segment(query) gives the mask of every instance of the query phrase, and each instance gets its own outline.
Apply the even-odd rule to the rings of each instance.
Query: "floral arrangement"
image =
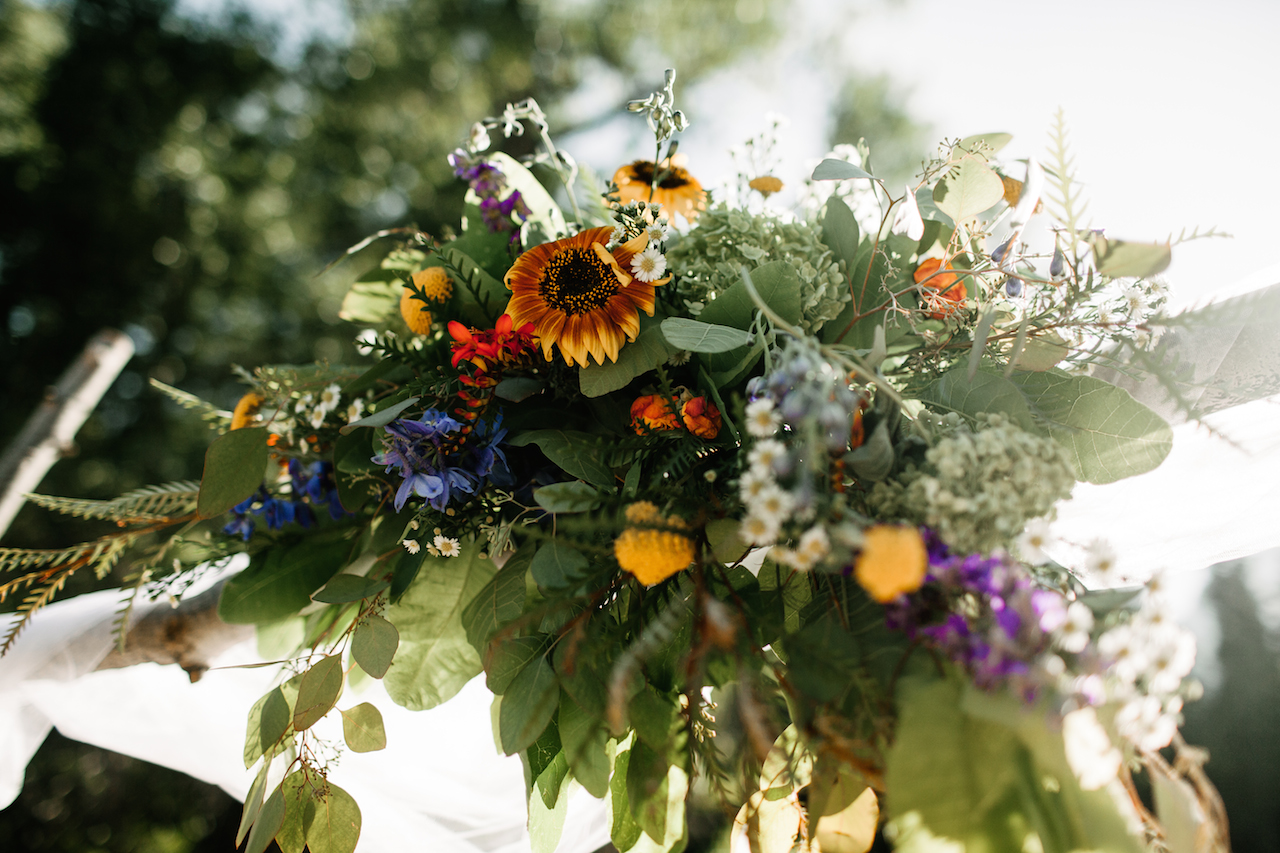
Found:
[[[766,170],[746,171],[720,200],[686,169],[673,138],[687,125],[667,85],[631,107],[654,129],[654,155],[622,166],[603,187],[554,144],[537,104],[523,103],[477,125],[451,162],[471,190],[458,234],[383,233],[380,260],[350,288],[342,313],[360,325],[372,366],[263,367],[245,376],[251,388],[230,413],[169,390],[218,429],[201,480],[140,491],[107,503],[37,497],[48,507],[119,522],[119,533],[61,552],[3,552],[4,568],[26,570],[0,593],[28,588],[27,615],[52,596],[72,571],[134,555],[136,590],[156,595],[243,551],[250,565],[224,585],[219,615],[256,626],[292,661],[285,680],[251,709],[244,761],[261,766],[240,828],[250,850],[352,850],[359,833],[359,805],[325,776],[327,748],[310,730],[325,714],[340,712],[351,751],[387,746],[374,705],[338,709],[346,680],[381,679],[393,700],[413,709],[441,704],[482,671],[497,700],[494,722],[501,749],[524,760],[535,849],[553,849],[571,780],[610,803],[613,844],[620,850],[682,850],[690,796],[714,796],[730,810],[753,850],[867,851],[878,832],[898,849],[1189,850],[1224,835],[1220,804],[1177,728],[1195,650],[1190,634],[1170,623],[1157,579],[1140,590],[1094,592],[1051,557],[1053,507],[1079,482],[1106,483],[1155,468],[1171,448],[1169,425],[1127,393],[1091,374],[1097,365],[1137,364],[1160,330],[1169,245],[1120,242],[1088,227],[1061,125],[1046,166],[1001,160],[1001,133],[947,142],[899,195],[874,177],[866,149],[841,149],[817,166],[796,212],[772,205],[782,183]],[[491,132],[505,137],[537,131],[540,150],[527,164],[492,149]],[[1080,572],[1109,586],[1122,577],[1101,541]]]

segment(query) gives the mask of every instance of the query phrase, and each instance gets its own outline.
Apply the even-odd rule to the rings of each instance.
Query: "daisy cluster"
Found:
[[[841,501],[826,493],[831,462],[860,444],[861,408],[865,397],[827,362],[798,341],[785,350],[777,368],[766,377],[757,377],[748,384],[749,401],[745,411],[745,427],[754,440],[747,456],[748,468],[739,481],[739,496],[746,510],[739,535],[747,544],[772,547],[771,558],[799,570],[810,570],[833,554],[832,537],[842,552],[856,547],[860,539],[860,526],[847,518]],[[782,543],[785,528],[794,523],[797,544],[794,548]]]
[[[314,429],[319,429],[324,426],[327,416],[338,408],[342,397],[340,385],[333,383],[324,388],[317,396],[311,393],[303,394],[294,405],[294,412],[297,416]],[[350,421],[350,406],[346,413]]]
[[[664,277],[667,267],[667,259],[663,250],[670,228],[666,216],[660,213],[662,205],[638,201],[616,205],[613,209],[613,216],[617,224],[614,228],[607,247],[610,251],[642,234],[647,236],[647,246],[632,258],[629,271],[636,279],[647,283],[656,282]]]

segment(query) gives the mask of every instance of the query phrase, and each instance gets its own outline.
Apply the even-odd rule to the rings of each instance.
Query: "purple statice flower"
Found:
[[[522,223],[528,219],[531,213],[519,190],[509,190],[505,176],[496,165],[456,150],[449,158],[456,176],[466,181],[477,198],[482,220],[489,231],[494,233],[517,230],[513,222],[513,217]]]
[[[917,592],[904,596],[886,607],[887,625],[941,651],[971,674],[976,684],[987,689],[1009,687],[1031,702],[1046,685],[1038,663],[1052,648],[1053,633],[1065,622],[1066,602],[1058,592],[1037,588],[1023,568],[1005,555],[953,554],[932,529],[922,529],[930,566],[924,586]]]
[[[501,484],[510,478],[505,456],[497,445],[507,433],[500,425],[500,416],[491,424],[480,420],[467,435],[462,423],[437,410],[427,410],[418,420],[398,419],[385,426],[384,451],[371,460],[386,467],[386,473],[397,472],[403,477],[394,501],[395,511],[400,511],[412,494],[421,497],[434,509],[442,512],[458,495],[474,495],[490,481]]]

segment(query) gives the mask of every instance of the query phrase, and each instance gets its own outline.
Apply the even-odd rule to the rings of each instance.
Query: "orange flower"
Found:
[[[931,258],[922,262],[917,268],[913,276],[914,280],[921,288],[922,298],[929,316],[935,319],[946,319],[957,312],[967,297],[967,290],[963,282],[950,268],[942,269],[943,261],[937,258]]]
[[[612,179],[618,187],[620,199],[624,204],[630,202],[651,202],[659,204],[668,215],[680,214],[687,220],[695,219],[705,205],[705,193],[700,183],[681,167],[664,160],[657,171],[666,173],[655,187],[653,183],[655,170],[653,161],[639,160],[618,169]]]
[[[639,310],[653,316],[656,285],[664,284],[670,277],[650,282],[639,281],[623,270],[630,268],[632,258],[648,244],[647,232],[615,248],[612,253],[605,249],[613,229],[604,227],[584,231],[572,237],[536,246],[522,254],[507,273],[504,281],[513,294],[506,309],[517,329],[531,322],[548,361],[556,344],[568,365],[587,364],[589,355],[599,364],[615,360],[623,343],[635,340],[639,330]]]
[[[630,409],[633,428],[637,434],[644,435],[652,431],[674,430],[679,428],[679,422],[665,397],[656,394],[643,396],[635,400]]]
[[[699,396],[684,403],[681,414],[684,425],[691,432],[701,438],[709,440],[713,439],[718,435],[722,423],[721,414],[715,405],[709,402],[705,396]]]
[[[886,603],[892,601],[902,594],[915,591],[922,585],[928,569],[928,556],[925,544],[918,530],[912,527],[880,524],[865,528],[861,551],[855,562],[854,577],[875,602]]]
[[[233,411],[230,426],[231,430],[240,429],[251,425],[255,422],[258,411],[264,401],[263,396],[250,392],[241,397]]]

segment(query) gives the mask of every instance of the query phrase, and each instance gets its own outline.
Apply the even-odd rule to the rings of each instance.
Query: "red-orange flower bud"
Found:
[[[699,396],[685,402],[682,408],[682,420],[688,430],[701,438],[709,440],[714,439],[719,433],[722,423],[721,414],[715,405],[708,401],[705,396]]]
[[[956,313],[967,296],[966,286],[950,268],[942,269],[943,261],[937,258],[931,258],[922,262],[914,272],[913,280],[922,287],[922,301],[929,316],[935,319],[944,319]]]
[[[645,395],[634,401],[630,410],[633,428],[637,434],[643,435],[652,431],[679,429],[679,422],[667,399],[661,395]]]

